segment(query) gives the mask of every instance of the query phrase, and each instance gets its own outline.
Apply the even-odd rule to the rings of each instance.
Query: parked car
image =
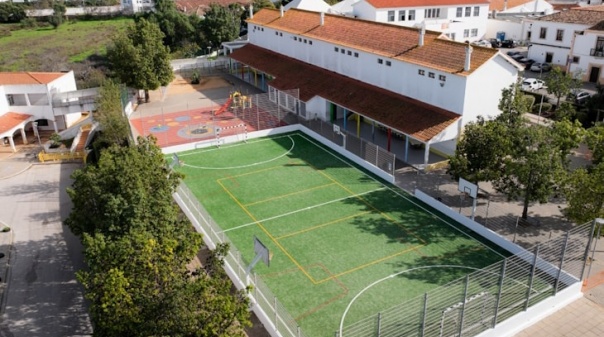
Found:
[[[491,43],[489,41],[485,40],[478,40],[480,41],[476,41],[472,42],[472,45],[478,46],[491,48]]]
[[[513,57],[515,55],[521,54],[521,52],[519,51],[508,51],[506,54],[511,57]]]
[[[514,60],[519,61],[527,56],[523,55],[525,54],[519,53],[511,56]]]
[[[501,46],[501,41],[497,39],[492,38],[490,39],[489,40],[490,44],[491,42],[491,47],[494,48],[500,48]]]
[[[501,47],[504,48],[513,48],[517,47],[518,44],[517,41],[509,39],[507,40],[503,40],[501,43]]]
[[[529,91],[539,90],[539,89],[543,88],[545,84],[544,81],[538,79],[532,78],[527,78],[522,81],[522,82],[521,86],[522,90]]]
[[[535,62],[535,61],[531,59],[524,57],[526,58],[519,59],[521,60],[517,61],[525,66],[525,70],[531,68],[531,67]]]
[[[531,71],[536,72],[546,72],[551,71],[552,67],[551,64],[547,63],[533,63],[531,67],[530,68]]]
[[[577,105],[583,105],[588,101],[591,96],[592,95],[588,92],[580,90],[575,90],[570,92],[567,97],[567,101],[571,101],[573,103]]]

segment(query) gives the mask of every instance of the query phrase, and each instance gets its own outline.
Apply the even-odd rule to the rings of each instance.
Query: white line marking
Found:
[[[260,165],[274,161],[286,156],[290,153],[291,153],[295,146],[295,143],[293,139],[289,136],[288,137],[292,142],[292,144],[289,150],[278,156],[261,162],[255,162],[250,164],[237,166],[223,167],[208,167],[192,165],[184,163],[183,166],[185,166],[198,169],[215,170],[238,169],[242,168],[246,168],[255,166]]]
[[[502,254],[501,254],[487,245],[481,242],[475,238],[464,232],[446,220],[442,218],[437,215],[416,202],[412,199],[402,194],[397,191],[374,178],[373,176],[365,174],[365,173],[338,156],[331,151],[326,149],[324,145],[316,142],[312,139],[309,139],[306,135],[302,133],[298,133],[297,135],[305,139],[309,142],[315,144],[319,148],[328,153],[340,161],[353,168],[359,171],[364,175],[370,179],[390,190],[397,195],[401,197],[427,213],[431,215],[435,218],[443,222],[462,234],[490,250],[501,257],[506,257]],[[375,207],[378,209],[380,207]]]
[[[330,204],[348,199],[353,198],[382,190],[387,189],[386,187],[381,188],[362,193],[352,195],[322,203],[311,206],[293,211],[279,215],[260,220],[242,225],[222,231],[223,233],[242,228],[265,222],[294,214]]]

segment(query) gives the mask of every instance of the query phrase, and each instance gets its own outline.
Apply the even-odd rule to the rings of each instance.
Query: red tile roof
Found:
[[[519,6],[523,5],[527,3],[535,1],[536,0],[491,0],[490,3],[489,10],[492,11],[492,10],[503,11],[505,6],[506,9],[510,9]]]
[[[363,116],[388,126],[422,141],[428,141],[454,123],[461,117],[457,114],[371,85],[282,55],[251,44],[249,44],[229,54],[231,58],[275,77],[269,84],[280,90],[299,89],[300,100],[307,102],[315,96],[319,96]]]
[[[443,38],[438,38],[443,34],[435,31],[426,31],[424,39],[424,46],[418,48],[419,36],[419,30],[415,28],[397,26],[388,24],[362,20],[335,15],[325,14],[324,25],[320,25],[320,13],[294,9],[287,10],[281,18],[279,10],[263,9],[257,13],[248,22],[259,26],[263,26],[355,49],[432,68],[446,72],[467,75],[498,54],[497,50],[492,48],[474,47],[471,62],[471,68],[469,72],[463,72],[465,60],[465,43],[453,42]]]
[[[454,6],[458,5],[460,6],[467,5],[482,4],[486,4],[490,2],[487,0],[365,0],[375,8],[389,8],[412,7],[419,7],[442,6]]]
[[[595,25],[604,20],[604,4],[599,6],[576,7],[574,8],[538,18],[539,21],[558,22],[576,24]]]
[[[0,72],[0,85],[17,85],[40,84],[47,84],[65,75],[65,73],[34,72]]]
[[[12,129],[17,126],[24,121],[32,117],[32,115],[16,113],[12,112],[8,112],[0,116],[0,135]]]

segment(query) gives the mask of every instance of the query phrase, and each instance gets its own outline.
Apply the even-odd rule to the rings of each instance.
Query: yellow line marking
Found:
[[[348,188],[321,170],[319,170],[309,163],[306,164],[316,170],[322,175],[328,179],[332,181],[346,191],[356,196],[356,198],[362,202],[367,206],[377,212],[392,223],[399,225],[400,223],[398,222],[387,214],[380,210],[370,203],[367,200],[356,194]],[[414,237],[424,245],[427,243],[413,232],[408,230],[405,226],[401,224],[402,226],[397,226],[402,229],[409,234]]]
[[[266,202],[291,196],[298,194],[300,194],[322,188],[334,185],[333,181],[332,183],[322,185],[311,188],[304,190],[293,192],[279,196],[277,196],[262,200],[246,204],[243,206],[247,207]]]
[[[313,284],[316,284],[316,281],[312,277],[289,253],[270,233],[241,203],[218,179],[217,182],[225,191],[245,213],[249,216],[274,243],[302,272],[305,276],[306,275]]]
[[[424,247],[424,245],[418,245],[385,257],[372,261],[356,267],[337,274],[331,276],[327,278],[318,281],[314,284],[320,284],[330,280],[353,272],[364,268],[384,261],[397,256],[402,255],[414,250]]]
[[[366,212],[362,212],[345,217],[341,218],[322,224],[314,226],[298,231],[283,235],[283,236],[277,237],[274,239],[278,240],[289,237],[293,236],[310,231],[323,227],[327,226],[346,220],[364,215],[371,212],[367,211],[364,211]]]
[[[271,167],[270,167],[254,171],[244,173],[237,175],[232,175],[228,177],[218,179],[217,181],[219,182],[222,180],[228,180],[234,178],[245,176],[267,171],[282,168],[282,166],[273,166]]]

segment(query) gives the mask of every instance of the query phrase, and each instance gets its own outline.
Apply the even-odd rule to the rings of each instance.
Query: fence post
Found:
[[[273,308],[274,312],[274,318],[275,330],[278,331],[278,322],[277,305],[277,299],[275,296],[274,298]]]
[[[464,323],[464,316],[466,307],[468,290],[469,286],[469,275],[466,275],[466,280],[464,290],[464,296],[462,304],[461,314],[459,327],[459,331],[458,336],[462,336],[463,327]]]
[[[562,248],[560,262],[559,266],[554,287],[554,296],[557,294],[560,276],[561,274],[564,262],[565,255],[567,248],[570,235],[570,231],[571,230],[567,231],[565,240]]]
[[[497,324],[497,320],[498,316],[499,308],[501,301],[502,294],[505,277],[507,262],[507,258],[503,260],[499,284],[499,290],[496,301],[494,317],[493,316],[493,321],[492,328],[495,328]]]
[[[377,145],[375,145],[376,149],[375,166],[378,167],[379,167],[379,163],[378,165],[379,159],[379,146]]]
[[[426,322],[427,312],[428,295],[427,291],[424,295],[424,303],[422,317],[421,329],[419,337],[423,337],[424,335]]]
[[[537,260],[540,246],[538,243],[535,248],[534,256],[533,261],[531,268],[531,272],[529,280],[529,286],[527,292],[527,296],[525,304],[524,311],[528,310],[530,299],[530,297],[532,289],[536,267]]]
[[[589,232],[590,237],[589,238],[588,243],[586,247],[583,259],[584,261],[581,271],[580,275],[579,275],[581,280],[585,279],[584,278],[584,275],[585,269],[589,254],[589,252],[592,242],[594,235],[595,226],[596,226],[598,219],[593,220],[591,228]]]
[[[378,312],[377,319],[377,337],[380,337],[381,335],[381,312]]]
[[[514,230],[513,241],[511,242],[515,243],[516,239],[518,225],[519,221],[519,217],[517,217],[517,219]]]

